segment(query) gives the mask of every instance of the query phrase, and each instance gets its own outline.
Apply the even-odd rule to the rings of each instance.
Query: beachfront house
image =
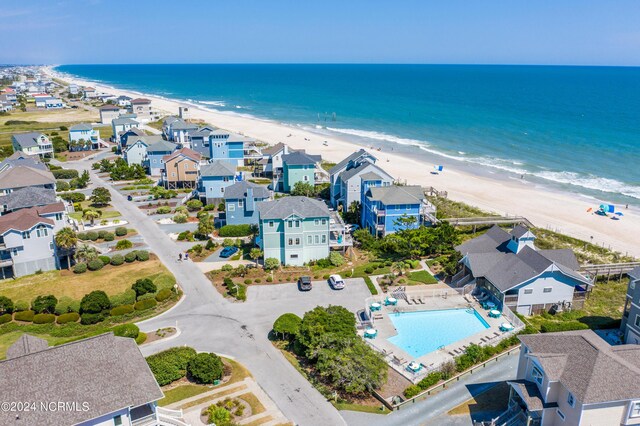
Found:
[[[427,200],[422,187],[418,186],[400,186],[392,185],[383,177],[371,171],[360,176],[362,182],[361,227],[368,229],[373,235],[382,237],[408,227],[429,226],[435,224],[435,207]]]
[[[114,119],[118,118],[120,114],[120,107],[116,105],[107,104],[100,107],[99,106],[100,120],[102,124],[107,124],[111,123]]]
[[[68,224],[64,202],[56,202],[52,204],[22,209],[0,216],[0,274],[2,278],[17,277],[33,274],[40,270],[47,271],[59,268],[59,261],[54,240],[54,233]]]
[[[37,156],[41,158],[53,156],[53,146],[46,134],[37,132],[29,132],[12,135],[12,145],[14,152],[18,152],[18,151],[31,156]]]
[[[83,93],[84,99],[93,99],[97,97],[97,92],[95,88],[89,87],[84,87],[83,89]]]
[[[228,162],[219,160],[215,160],[200,167],[199,181],[198,186],[200,199],[206,204],[217,204],[223,200],[226,188],[230,186],[235,182],[236,166]]]
[[[111,332],[56,346],[49,346],[44,339],[24,334],[7,349],[6,359],[0,362],[0,375],[5,383],[12,383],[4,395],[19,401],[30,401],[34,396],[34,389],[38,389],[38,404],[42,403],[49,408],[62,401],[66,408],[24,410],[19,413],[3,410],[0,414],[0,425],[40,425],[125,426],[136,425],[185,424],[181,411],[166,410],[156,405],[164,395],[134,339],[114,336]]]
[[[69,151],[78,151],[98,149],[100,137],[99,130],[94,129],[92,125],[88,123],[82,123],[71,126],[69,129]]]
[[[329,229],[330,213],[326,205],[321,201],[299,196],[290,196],[271,201],[266,201],[258,203],[260,237],[260,245],[264,253],[264,258],[276,258],[284,265],[301,266],[309,262],[329,257]]]
[[[164,169],[164,157],[171,154],[178,149],[178,145],[172,142],[163,140],[161,136],[154,136],[153,141],[150,141],[146,150],[147,154],[146,168],[151,176],[161,176]]]
[[[212,160],[219,160],[226,161],[235,165],[236,166],[244,166],[244,146],[246,138],[240,135],[220,129],[215,129],[209,133],[209,158]]]
[[[188,122],[181,119],[172,122],[170,126],[170,135],[169,140],[183,145],[188,146],[190,139],[190,134],[198,129],[198,125],[193,123]]]
[[[150,144],[158,141],[162,141],[162,137],[158,135],[151,136],[133,136],[129,137],[127,146],[122,155],[129,166],[136,164],[142,166],[146,166],[148,155],[148,148]]]
[[[151,121],[155,118],[156,114],[151,104],[151,100],[144,98],[137,98],[130,101],[131,106],[130,107],[132,113],[137,115],[137,119],[141,122],[147,122]]]
[[[140,128],[134,127],[128,130],[119,132],[117,139],[118,152],[121,153],[126,149],[128,140],[131,137],[146,136],[146,132]]]
[[[70,84],[68,87],[68,93],[71,95],[77,95],[79,92],[79,88],[77,84]]]
[[[629,281],[626,296],[621,325],[621,329],[624,334],[624,341],[627,343],[640,344],[640,267],[637,267],[628,273]]]
[[[112,133],[114,140],[118,140],[117,139],[121,132],[125,132],[133,128],[139,128],[140,123],[132,118],[128,117],[119,117],[112,120]]]
[[[282,174],[282,156],[289,154],[290,151],[293,152],[288,146],[280,142],[273,146],[262,149],[262,158],[257,162],[260,169],[255,172],[263,174],[266,177],[272,178],[276,181],[280,179]]]
[[[45,99],[45,105],[44,105],[46,109],[61,109],[65,107],[65,106],[64,102],[60,98],[50,97]]]
[[[168,116],[163,119],[163,121],[162,130],[163,134],[167,140],[172,140],[172,136],[171,125],[175,122],[179,122],[181,119],[178,117],[172,116]]]
[[[579,265],[575,255],[571,249],[545,250],[536,249],[535,236],[526,226],[518,225],[510,233],[497,226],[490,228],[487,232],[456,247],[463,257],[460,262],[462,268],[452,279],[453,285],[458,287],[475,282],[476,288],[481,290],[500,306],[505,306],[524,315],[531,315],[537,313],[581,308],[592,282],[579,273]]]
[[[361,202],[361,182],[357,175],[364,172],[362,168],[377,161],[376,157],[370,154],[365,149],[360,149],[338,163],[329,170],[330,180],[330,202],[333,208],[337,208],[341,204],[345,208],[351,205],[353,201]],[[393,179],[385,173],[389,178],[392,183]]]
[[[200,166],[201,154],[187,148],[181,148],[168,155],[163,157],[164,167],[162,178],[165,188],[170,189],[187,188],[196,189],[198,185],[198,178]]]
[[[209,136],[216,129],[213,127],[205,126],[197,129],[190,133],[189,138],[189,142],[190,148],[197,152],[201,154],[203,158],[210,159]]]
[[[297,182],[304,182],[315,186],[316,165],[321,161],[321,155],[309,155],[302,151],[296,151],[282,156],[283,168],[282,178],[276,190],[284,192],[291,192]]]
[[[127,108],[131,106],[131,102],[132,98],[124,95],[123,95],[116,97],[116,102],[119,107],[123,107]]]
[[[225,225],[253,224],[257,225],[259,221],[258,208],[258,203],[271,199],[271,193],[265,186],[246,181],[239,181],[227,187],[224,192],[225,212]]]
[[[624,345],[612,346],[590,329],[566,332],[519,335],[521,344],[516,380],[507,380],[510,390],[507,410],[495,420],[494,425],[579,425],[590,426],[635,425],[640,424],[640,345]]]

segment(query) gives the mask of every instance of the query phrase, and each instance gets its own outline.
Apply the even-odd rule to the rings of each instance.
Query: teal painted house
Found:
[[[283,168],[283,174],[282,181],[277,190],[284,192],[291,192],[296,182],[306,182],[315,185],[316,164],[321,161],[321,156],[317,155],[310,155],[301,151],[297,151],[282,156]]]
[[[259,185],[246,181],[241,181],[229,186],[225,189],[224,195],[226,222],[227,225],[253,224],[257,225],[259,220],[258,207],[259,203],[270,199],[270,192],[265,186]]]
[[[264,258],[276,258],[284,265],[301,266],[309,262],[329,257],[329,231],[330,213],[327,207],[323,202],[305,197],[291,196],[272,201],[258,203],[260,238],[260,244],[264,254]]]

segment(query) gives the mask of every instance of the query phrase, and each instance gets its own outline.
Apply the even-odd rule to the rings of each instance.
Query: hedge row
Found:
[[[439,382],[442,378],[442,374],[440,371],[436,371],[429,374],[421,380],[415,385],[412,385],[406,388],[404,392],[404,396],[409,399],[417,395],[423,391],[428,389]]]
[[[252,229],[251,225],[247,224],[243,224],[239,225],[225,225],[219,229],[219,237],[242,237],[246,236],[251,235]]]
[[[145,261],[149,260],[150,256],[149,252],[145,250],[134,250],[124,255],[120,254],[115,254],[111,257],[104,255],[87,263],[79,263],[74,266],[73,271],[74,273],[79,274],[86,272],[87,270],[94,271],[102,269],[105,265],[110,264],[113,266],[121,266],[124,262],[131,263],[135,261]]]
[[[159,385],[163,386],[185,377],[188,364],[190,360],[196,356],[196,350],[189,347],[175,347],[154,355],[149,356],[146,360]]]
[[[575,321],[551,322],[544,322],[541,326],[541,333],[558,332],[588,329],[588,325],[574,320]]]
[[[65,324],[71,322],[76,322],[80,319],[80,315],[76,312],[70,312],[61,315],[57,317],[56,322],[59,324]]]

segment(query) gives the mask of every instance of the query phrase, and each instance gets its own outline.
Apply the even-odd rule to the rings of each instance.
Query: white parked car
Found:
[[[345,287],[345,283],[341,276],[339,275],[331,275],[329,278],[329,283],[332,287],[334,289],[342,289]]]

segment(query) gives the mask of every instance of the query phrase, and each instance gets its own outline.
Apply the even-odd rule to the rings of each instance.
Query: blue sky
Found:
[[[321,0],[184,0],[180,1],[150,0],[2,0],[0,7],[0,63],[33,63],[66,64],[91,63],[291,63],[323,62],[374,63],[463,63],[640,65],[640,2],[636,0],[439,0],[388,0]]]

